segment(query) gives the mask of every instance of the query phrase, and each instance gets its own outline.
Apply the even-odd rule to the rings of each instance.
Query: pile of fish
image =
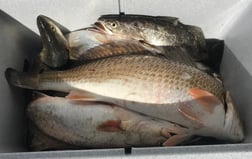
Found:
[[[199,27],[182,24],[177,18],[160,16],[128,15],[103,15],[95,23],[89,27],[71,32],[66,28],[50,18],[41,15],[36,18],[43,45],[43,49],[33,64],[29,72],[19,72],[9,67],[6,71],[6,79],[12,85],[27,89],[35,90],[33,99],[27,107],[27,114],[36,129],[34,131],[37,137],[33,139],[32,146],[35,150],[52,149],[59,149],[63,147],[100,148],[146,146],[168,146],[179,145],[191,141],[196,137],[211,137],[232,142],[240,142],[245,138],[241,121],[228,91],[224,90],[222,83],[218,78],[215,71],[204,63],[208,58],[205,39],[202,31]],[[52,96],[46,95],[48,90],[58,92],[64,92],[61,96],[56,94]]]

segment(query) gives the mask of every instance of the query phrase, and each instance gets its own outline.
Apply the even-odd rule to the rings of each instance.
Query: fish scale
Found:
[[[40,87],[40,89],[50,89],[54,90],[53,85],[60,85],[62,82],[69,83],[69,87],[86,90],[93,92],[89,87],[95,87],[99,91],[94,93],[100,94],[99,89],[103,90],[104,88],[97,86],[105,83],[110,84],[110,80],[114,82],[113,85],[119,87],[123,89],[125,87],[134,88],[134,80],[138,80],[141,82],[145,82],[151,85],[159,84],[163,87],[159,89],[168,90],[172,90],[177,89],[183,91],[179,93],[187,93],[188,89],[196,87],[201,89],[206,90],[212,93],[221,99],[223,89],[220,83],[213,78],[206,74],[194,68],[165,59],[153,56],[135,55],[127,55],[123,56],[113,57],[94,61],[73,69],[65,71],[59,71],[45,72],[40,75],[40,84],[47,82],[51,83],[51,88],[46,88]],[[154,89],[151,87],[146,87],[138,91],[139,94],[144,89]],[[109,96],[109,93],[104,94],[104,92],[100,95]],[[120,83],[125,83],[125,85],[121,87]],[[64,90],[57,90],[60,91],[66,91]],[[135,100],[133,99],[126,99],[129,100]],[[117,98],[123,98],[122,96]],[[152,100],[147,102],[153,102]],[[59,82],[52,82],[57,81]]]
[[[224,105],[223,94],[224,91],[221,83],[214,78],[196,68],[157,56],[145,55],[138,55],[125,55],[117,56],[91,61],[75,68],[63,71],[58,71],[44,72],[38,75],[33,75],[26,73],[20,73],[12,69],[6,69],[6,79],[13,85],[25,88],[41,90],[50,90],[66,92],[71,92],[66,98],[84,101],[96,101],[104,103],[114,104],[126,109],[158,119],[164,120],[178,124],[189,129],[195,129],[195,135],[209,136],[234,141],[241,141],[244,137],[242,128],[238,115],[232,110],[234,106],[230,103],[226,110]],[[236,129],[231,129],[233,124]],[[237,129],[238,135],[234,134]]]

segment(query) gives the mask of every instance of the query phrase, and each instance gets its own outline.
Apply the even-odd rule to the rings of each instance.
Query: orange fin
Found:
[[[190,88],[190,93],[191,97],[197,101],[198,102],[200,106],[204,107],[205,110],[210,113],[213,113],[214,108],[219,105],[223,103],[216,97],[216,96],[209,92],[198,88],[192,88],[191,90]]]
[[[74,90],[73,91],[69,91],[71,92],[66,96],[64,97],[67,99],[76,100],[91,101],[96,101],[98,100],[95,95],[92,94],[87,92]]]
[[[180,134],[178,135],[174,135],[167,139],[162,145],[167,147],[170,146],[174,146],[180,144],[185,141],[189,139],[190,137],[192,137],[187,134]]]
[[[106,121],[100,125],[99,125],[97,129],[101,131],[109,132],[113,132],[122,131],[121,125],[121,121],[115,120],[110,120]]]
[[[200,127],[204,125],[203,121],[201,119],[201,115],[202,115],[198,110],[197,112],[194,108],[194,106],[187,104],[183,104],[179,106],[178,111],[182,113],[185,117],[193,121],[194,122],[196,122]]]
[[[70,100],[69,103],[76,105],[85,106],[89,106],[98,104],[94,101],[87,101],[80,99],[81,100],[78,99],[76,100]]]

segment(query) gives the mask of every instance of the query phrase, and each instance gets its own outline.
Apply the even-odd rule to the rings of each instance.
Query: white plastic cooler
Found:
[[[27,152],[26,136],[27,134],[27,121],[24,108],[26,103],[24,99],[23,90],[9,86],[4,76],[4,72],[7,67],[11,67],[22,71],[23,59],[39,52],[41,48],[41,43],[38,34],[38,30],[36,24],[36,17],[41,14],[48,16],[72,30],[86,27],[95,22],[98,17],[103,14],[118,14],[118,0],[77,0],[73,1],[67,0],[14,0],[8,1],[4,0],[0,0],[0,89],[0,158],[88,158],[92,157],[97,158],[105,157],[110,158],[175,158],[241,158],[252,158],[252,63],[252,0],[224,0],[220,1],[216,0],[209,1],[205,0],[125,0],[121,2],[122,11],[128,14],[141,14],[179,17],[182,23],[200,26],[204,31],[206,38],[216,38],[225,40],[225,47],[221,67],[221,73],[224,80],[225,87],[230,91],[240,112],[242,120],[244,121],[246,137],[244,143],[239,144],[219,145],[189,146],[184,146],[165,148],[161,147],[151,148],[133,148],[131,152],[125,153],[124,149],[83,150],[67,151],[59,151]]]

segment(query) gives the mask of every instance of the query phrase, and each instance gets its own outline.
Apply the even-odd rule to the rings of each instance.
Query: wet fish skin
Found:
[[[109,34],[97,29],[96,27],[88,27],[90,28],[85,28],[77,30],[65,35],[66,38],[68,42],[69,48],[70,59],[73,60],[79,60],[80,57],[91,49],[92,49],[99,46],[104,44],[105,45],[109,43],[112,43],[120,41],[127,40],[124,42],[127,42],[133,39],[126,38],[121,36],[117,36]],[[112,49],[111,52],[113,51]]]
[[[37,25],[40,33],[43,46],[43,49],[40,54],[40,58],[43,63],[52,68],[57,68],[63,66],[68,62],[69,56],[69,48],[67,40],[64,35],[71,32],[69,30],[60,24],[50,18],[43,15],[39,15],[37,18]]]
[[[176,140],[171,143],[178,144],[185,140],[189,139],[191,134],[186,134],[187,130],[177,125],[167,122],[155,119],[132,112],[113,105],[91,102],[76,101],[67,99],[60,97],[54,97],[44,96],[32,102],[28,107],[27,111],[30,118],[40,130],[46,134],[59,140],[59,141],[78,146],[89,148],[98,148],[121,147],[144,146],[159,146],[167,140],[181,135],[186,137],[181,140]],[[168,133],[174,133],[172,135]]]
[[[98,95],[129,101],[142,103],[140,107],[136,106],[133,110],[138,109],[138,111],[146,113],[149,115],[156,115],[156,117],[167,120],[174,120],[174,122],[181,122],[181,119],[178,119],[177,114],[173,112],[175,111],[180,114],[177,110],[177,106],[175,103],[182,101],[188,101],[193,99],[188,94],[189,89],[196,87],[211,92],[220,98],[222,97],[223,89],[220,83],[206,74],[194,68],[165,59],[154,56],[134,55],[127,55],[121,56],[112,57],[91,62],[76,68],[66,71],[56,71],[46,72],[36,75],[27,75],[10,70],[6,72],[7,80],[14,85],[31,89],[46,90],[53,90],[67,92],[74,90],[81,90],[90,92]],[[191,121],[186,120],[182,116],[182,125],[192,125]],[[157,107],[154,105],[167,105],[156,110],[152,110]],[[128,106],[134,107],[136,105],[128,101]],[[145,107],[147,109],[140,110]],[[145,106],[150,105],[148,108]]]
[[[160,52],[160,48],[151,46],[144,43],[142,43],[136,40],[119,40],[111,42],[102,44],[98,46],[92,48],[88,50],[79,57],[78,59],[82,61],[87,61],[100,59],[109,57],[122,55],[133,54],[152,55],[157,55],[164,56],[166,55],[162,52]]]
[[[69,33],[66,36],[69,43],[70,57],[71,60],[82,61],[86,61],[104,58],[113,56],[129,54],[136,54],[157,55],[165,57],[171,60],[177,61],[197,68],[205,72],[205,70],[198,67],[194,59],[191,57],[189,52],[194,51],[182,46],[158,46],[160,47],[150,45],[134,39],[124,38],[125,37],[116,36],[105,34],[98,33],[94,31],[90,31],[88,29],[84,29]]]
[[[181,46],[168,46],[160,47],[149,45],[140,41],[132,39],[126,39],[118,37],[114,37],[111,35],[104,35],[86,30],[81,30],[74,32],[72,32],[66,36],[69,42],[70,54],[70,60],[86,61],[104,58],[114,56],[129,54],[136,54],[157,55],[162,56],[172,60],[180,62],[203,70],[197,66],[197,64],[188,52],[191,50]],[[99,40],[91,39],[97,37],[99,36]],[[100,39],[105,38],[102,40]]]
[[[199,27],[187,25],[182,24],[177,18],[171,17],[164,17],[160,16],[156,17],[155,16],[135,15],[128,14],[126,15],[103,15],[99,17],[97,22],[95,23],[97,27],[105,31],[110,34],[113,34],[122,36],[126,36],[134,39],[141,40],[152,45],[159,46],[181,46],[190,47],[193,51],[190,52],[192,57],[196,60],[199,61],[207,58],[205,39],[202,31]]]
[[[35,126],[33,125],[34,126],[30,126],[29,129],[31,140],[29,144],[29,148],[33,151],[38,151],[53,150],[57,150],[74,149],[80,149],[80,147],[73,145],[68,144],[58,140],[52,137],[51,137],[44,133]]]
[[[13,85],[25,88],[43,90],[53,90],[67,92],[73,91],[78,92],[74,95],[69,95],[69,98],[83,98],[82,100],[100,101],[115,104],[125,108],[157,118],[177,123],[186,127],[197,129],[196,134],[202,136],[209,136],[234,141],[241,141],[244,137],[242,127],[239,123],[240,119],[238,115],[232,114],[235,111],[230,111],[231,117],[226,121],[227,117],[224,104],[223,95],[224,91],[221,83],[214,78],[199,70],[193,67],[183,64],[155,56],[145,55],[122,55],[93,61],[76,68],[65,71],[55,71],[47,72],[37,75],[29,75],[17,72],[10,69],[6,71],[6,78]],[[231,131],[225,128],[225,124],[233,120],[237,122],[232,122],[234,129]]]
[[[9,69],[6,70],[6,77],[8,81],[15,85],[15,81],[17,82],[21,82],[19,86],[22,87],[22,82],[25,80],[29,81],[29,78],[35,80],[34,82],[28,83],[23,86],[34,86],[34,89],[54,89],[55,84],[59,85],[62,84],[70,84],[66,86],[70,88],[63,87],[54,90],[67,92],[71,89],[82,89],[81,86],[77,86],[78,84],[91,82],[100,83],[107,80],[112,79],[122,81],[129,78],[129,80],[126,84],[134,84],[132,80],[141,80],[144,82],[148,82],[152,83],[154,82],[168,84],[163,86],[163,88],[168,90],[173,89],[177,89],[176,86],[180,90],[197,87],[209,91],[221,99],[223,92],[223,88],[221,84],[213,78],[206,74],[192,67],[189,67],[183,64],[179,63],[173,61],[158,57],[149,55],[123,55],[114,57],[101,59],[84,64],[83,65],[69,70],[61,71],[52,71],[44,72],[40,74],[27,75],[22,73],[18,73],[13,70]],[[121,79],[120,76],[129,76],[124,79]],[[52,87],[47,81],[53,83]],[[119,83],[115,83],[119,85]]]
[[[162,55],[170,59],[185,63],[195,67],[197,67],[193,60],[189,55],[188,51],[192,51],[185,47],[177,46],[155,47],[139,41],[132,39],[128,37],[111,35],[104,32],[94,27],[85,28],[81,29],[71,32],[60,24],[53,20],[45,16],[41,15],[37,19],[39,28],[43,42],[45,46],[41,54],[42,61],[51,67],[54,68],[60,67],[66,64],[68,60],[65,58],[62,62],[62,57],[66,57],[69,53],[69,60],[82,60],[86,61],[105,57],[118,55],[125,54],[157,54]],[[175,17],[174,20],[178,20]]]

